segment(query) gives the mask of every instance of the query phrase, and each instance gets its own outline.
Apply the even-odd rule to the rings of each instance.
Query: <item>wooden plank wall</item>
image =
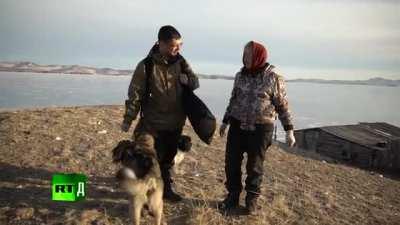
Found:
[[[317,145],[317,152],[324,155],[337,159],[348,161],[362,167],[371,167],[373,164],[373,160],[375,156],[374,154],[375,150],[359,145],[360,144],[350,142],[344,139],[339,138],[333,135],[323,131],[321,131],[319,135],[319,141]]]
[[[400,138],[391,140],[386,149],[379,150],[348,141],[348,140],[340,138],[332,134],[326,132],[320,129],[310,129],[308,130],[300,130],[295,132],[297,142],[298,146],[304,149],[317,152],[318,153],[335,159],[347,161],[363,168],[393,169],[400,172]]]

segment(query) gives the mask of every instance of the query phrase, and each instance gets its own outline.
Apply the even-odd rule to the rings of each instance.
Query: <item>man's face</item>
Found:
[[[181,38],[179,39],[174,39],[167,41],[161,41],[159,42],[161,55],[162,54],[171,57],[175,56],[178,54],[182,47],[183,42]]]

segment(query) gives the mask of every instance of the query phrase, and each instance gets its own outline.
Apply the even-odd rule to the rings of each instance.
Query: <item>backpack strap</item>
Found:
[[[188,72],[189,65],[187,63],[185,59],[181,56],[180,57],[180,63],[181,71],[182,73],[187,74]]]
[[[151,76],[154,65],[154,64],[150,56],[147,56],[144,60],[145,71],[146,81],[145,88],[145,92],[142,100],[141,101],[141,106],[140,115],[142,118],[144,117],[143,112],[143,108],[147,103],[151,93],[150,90],[150,76]]]

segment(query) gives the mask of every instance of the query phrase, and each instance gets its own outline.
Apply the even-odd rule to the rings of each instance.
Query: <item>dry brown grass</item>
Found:
[[[0,113],[0,172],[0,223],[5,224],[128,224],[128,216],[126,195],[116,187],[113,176],[117,168],[111,162],[111,150],[119,140],[129,138],[131,134],[119,132],[119,125],[124,109],[119,106],[100,106],[98,107],[81,107],[51,108]],[[285,151],[276,145],[271,147],[268,151],[265,163],[265,175],[263,184],[262,209],[258,216],[245,216],[240,211],[227,215],[218,208],[216,203],[224,198],[226,192],[224,186],[224,152],[225,140],[217,137],[211,146],[206,146],[195,137],[193,148],[176,170],[175,182],[178,190],[185,196],[185,200],[177,204],[165,203],[164,221],[169,224],[197,224],[201,225],[228,224],[272,224],[296,224],[300,225],[319,224],[400,224],[400,182],[398,178],[393,178],[340,164],[325,163],[333,161],[314,154],[294,150]],[[50,196],[51,174],[55,172],[75,172],[84,173],[89,176],[88,198],[84,201],[75,203],[52,202]],[[152,218],[146,215],[142,224],[151,224]],[[187,125],[184,132],[194,137],[193,131]],[[240,202],[243,206],[244,193]]]

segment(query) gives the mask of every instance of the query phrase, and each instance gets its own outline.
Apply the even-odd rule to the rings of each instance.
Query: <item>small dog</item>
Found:
[[[121,163],[122,167],[117,173],[116,177],[122,187],[130,196],[129,200],[130,206],[130,216],[135,225],[139,225],[142,208],[147,205],[151,213],[155,218],[155,224],[160,225],[163,211],[163,202],[162,198],[163,194],[163,182],[159,165],[157,160],[157,156],[154,147],[154,138],[150,135],[147,134],[137,137],[134,142],[127,140],[120,141],[118,145],[113,150],[113,161],[116,163]]]

